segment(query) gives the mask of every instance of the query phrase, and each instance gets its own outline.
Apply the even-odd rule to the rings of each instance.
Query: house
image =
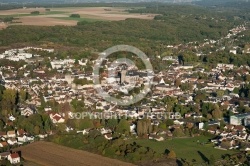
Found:
[[[30,107],[26,107],[26,108],[21,110],[21,115],[23,116],[27,116],[27,117],[33,114],[34,114],[34,112]]]
[[[164,141],[164,138],[161,136],[156,136],[155,139],[157,141]]]
[[[12,131],[8,131],[7,133],[7,137],[10,138],[15,138],[16,136],[16,134],[14,130]]]
[[[242,121],[246,118],[250,118],[250,113],[242,113],[244,114],[239,114],[230,116],[230,124],[235,125],[242,125]]]
[[[104,134],[104,137],[108,140],[112,140],[113,138],[112,139],[112,134],[110,133],[106,133],[108,134]]]
[[[17,135],[19,136],[21,136],[27,133],[22,129],[19,130],[17,130]]]
[[[10,152],[2,152],[4,153],[0,153],[0,160],[2,160],[7,159],[7,158],[10,154]]]
[[[130,132],[135,132],[136,126],[134,123],[131,123],[130,126]]]
[[[7,156],[9,157],[7,157],[11,164],[15,164],[20,163],[20,157],[18,153],[13,153],[11,154]]]
[[[237,50],[230,50],[229,53],[232,53],[236,55],[237,54]]]
[[[224,127],[224,130],[231,131],[234,129],[234,125],[228,124]]]
[[[107,128],[108,129],[102,128],[100,130],[101,134],[105,135],[104,134],[112,133],[112,130]]]
[[[15,121],[16,118],[15,117],[11,115],[9,118],[10,121]]]
[[[168,130],[166,134],[167,137],[173,137],[173,136],[172,132]]]
[[[20,135],[22,136],[18,136],[17,139],[18,142],[28,142],[28,137],[25,135]]]
[[[0,132],[0,137],[8,138],[7,137],[7,136],[6,132]]]
[[[65,121],[65,120],[60,114],[56,113],[52,113],[51,112],[50,117],[53,123],[64,123]]]
[[[233,130],[237,132],[241,132],[245,133],[246,132],[246,128],[245,127],[241,125],[236,125],[238,126],[235,126]]]
[[[8,143],[6,142],[0,142],[0,147],[4,147],[8,146]]]
[[[40,134],[37,136],[41,139],[43,139],[47,137],[49,135],[47,134]],[[29,139],[29,138],[28,137],[28,139]],[[34,140],[34,139],[33,138],[33,140]]]
[[[7,140],[7,142],[9,145],[13,145],[17,143],[17,140],[15,138],[11,138]]]
[[[85,129],[81,131],[77,131],[77,133],[82,133],[84,135],[88,135],[90,130],[91,129]]]
[[[209,127],[208,125],[208,130],[207,131],[212,134],[216,134],[217,130],[219,126],[217,125],[210,125]]]

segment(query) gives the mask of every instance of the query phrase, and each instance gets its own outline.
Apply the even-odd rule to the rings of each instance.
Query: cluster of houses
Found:
[[[34,137],[33,136],[29,136],[24,130],[20,129],[21,130],[12,130],[5,132],[0,132],[0,146],[1,152],[0,155],[0,160],[4,160],[7,159],[12,164],[16,164],[20,163],[20,157],[21,157],[19,153],[15,152],[12,153],[10,147],[12,147],[16,145],[19,146],[24,144],[25,143],[29,143],[34,141]],[[5,152],[1,151],[5,149]]]
[[[30,53],[27,53],[28,50],[38,50],[50,52],[54,52],[54,49],[47,49],[32,47],[24,47],[26,48],[16,49],[6,50],[4,53],[0,54],[0,59],[5,59],[3,58],[13,61],[18,61],[23,60],[25,61],[33,57],[38,57],[41,56],[36,54],[34,55]]]

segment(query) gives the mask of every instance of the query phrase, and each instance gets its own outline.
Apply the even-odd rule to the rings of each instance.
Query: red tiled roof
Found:
[[[17,153],[13,153],[12,155],[11,153],[11,158],[19,158],[19,154]]]

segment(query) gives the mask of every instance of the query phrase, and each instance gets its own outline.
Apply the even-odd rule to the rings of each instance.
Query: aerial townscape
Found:
[[[20,165],[45,166],[70,165],[109,166],[113,165],[168,166],[250,166],[250,12],[250,2],[243,0],[235,1],[231,0],[171,1],[158,2],[154,1],[127,2],[121,1],[112,2],[108,1],[93,2],[81,1],[68,2],[59,0],[54,2],[41,1],[19,2],[1,2],[0,10],[0,165]]]

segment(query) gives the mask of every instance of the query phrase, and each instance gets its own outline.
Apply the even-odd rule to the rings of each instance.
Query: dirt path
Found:
[[[27,160],[32,161],[39,164],[49,166],[70,166],[68,165],[77,166],[133,166],[133,164],[123,162],[118,160],[112,159],[95,154],[80,150],[73,149],[48,142],[39,141],[19,148],[15,149],[15,151],[21,151],[22,153],[22,157]]]

